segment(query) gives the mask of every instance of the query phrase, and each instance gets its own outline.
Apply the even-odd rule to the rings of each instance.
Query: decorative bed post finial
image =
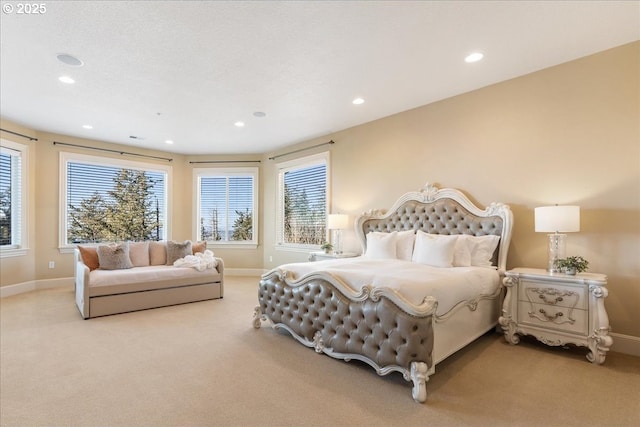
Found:
[[[420,191],[420,192],[423,196],[425,201],[433,201],[433,200],[435,196],[438,191],[438,189],[435,185],[428,182],[424,185],[424,186]]]

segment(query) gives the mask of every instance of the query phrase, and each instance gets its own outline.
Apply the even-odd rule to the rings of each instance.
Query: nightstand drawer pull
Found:
[[[561,296],[557,297],[553,300],[549,299],[549,300],[546,298],[544,294],[539,294],[539,298],[543,300],[546,304],[554,305],[558,303],[563,301],[563,299]]]
[[[563,314],[562,312],[558,312],[554,315],[552,316],[548,315],[544,309],[539,309],[539,312],[546,318],[550,321],[556,320],[558,318],[563,316]]]
[[[580,294],[574,290],[562,288],[550,287],[539,287],[525,286],[521,298],[525,297],[529,302],[534,303],[538,302],[546,305],[585,309],[586,307]]]

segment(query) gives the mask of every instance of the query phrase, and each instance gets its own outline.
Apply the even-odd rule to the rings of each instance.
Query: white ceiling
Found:
[[[1,13],[1,117],[37,130],[186,154],[263,153],[370,121],[640,39],[640,1],[441,2],[437,1],[256,1],[47,1],[44,14]],[[83,67],[72,67],[56,60],[59,53],[68,53],[84,61]],[[486,54],[483,61],[468,65],[463,58],[475,50]],[[77,82],[70,86],[57,81],[60,75],[71,76]],[[367,101],[358,107],[350,101],[359,96]],[[245,128],[234,127],[235,121],[244,121]],[[266,112],[266,117],[253,117],[256,111]],[[92,131],[81,128],[85,124],[93,125]]]

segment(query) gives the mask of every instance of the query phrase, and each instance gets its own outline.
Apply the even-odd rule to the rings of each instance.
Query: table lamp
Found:
[[[334,252],[338,255],[342,253],[341,247],[340,236],[341,230],[348,228],[348,215],[344,214],[329,214],[327,220],[327,229],[334,231],[335,235],[334,244]]]
[[[576,232],[580,231],[580,210],[579,206],[554,206],[537,207],[534,212],[535,218],[535,232],[548,232],[548,251],[548,264],[547,271],[552,272],[558,272],[561,270],[556,267],[556,263],[558,259],[565,258],[566,242],[566,232]]]

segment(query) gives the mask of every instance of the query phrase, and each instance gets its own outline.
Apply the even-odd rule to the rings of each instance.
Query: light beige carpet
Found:
[[[315,353],[288,336],[268,328],[252,329],[252,313],[257,301],[257,278],[228,277],[224,299],[93,319],[82,320],[74,304],[73,292],[69,289],[41,290],[0,300],[1,333],[0,424],[6,426],[465,426],[640,426],[640,358],[610,352],[603,367],[587,362],[585,348],[550,348],[528,338],[517,346],[508,345],[500,334],[488,334],[439,365],[427,385],[428,399],[424,405],[412,401],[411,386],[399,373],[380,378],[371,367],[358,362],[348,363]]]

